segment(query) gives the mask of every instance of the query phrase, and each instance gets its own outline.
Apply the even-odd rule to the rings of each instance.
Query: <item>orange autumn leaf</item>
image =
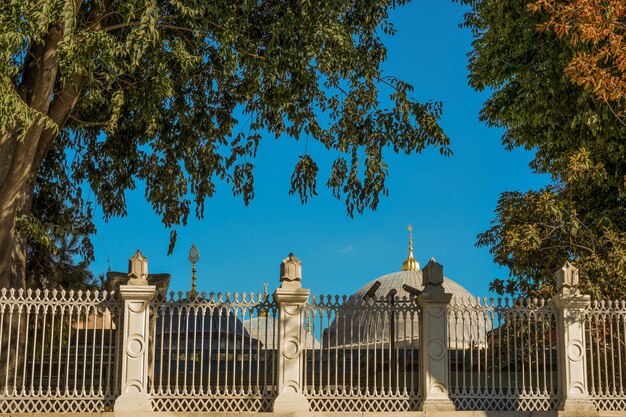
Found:
[[[607,103],[622,122],[626,119],[626,2],[622,0],[536,0],[528,5],[528,10],[534,13],[545,13],[547,17],[545,22],[537,26],[538,31],[551,31],[561,38],[568,41],[578,50],[566,68],[565,72],[572,82],[587,88],[599,99]]]

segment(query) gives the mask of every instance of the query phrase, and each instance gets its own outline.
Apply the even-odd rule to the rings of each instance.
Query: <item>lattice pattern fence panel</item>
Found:
[[[621,411],[626,409],[626,301],[592,301],[590,308],[586,311],[585,315],[587,366],[587,372],[589,392],[593,402],[599,410]]]
[[[365,299],[354,297],[313,296],[304,311],[305,320],[304,329],[307,339],[304,365],[305,385],[302,390],[309,401],[312,411],[353,411],[390,412],[417,410],[419,402],[419,373],[418,356],[419,330],[418,326],[419,312],[416,300],[398,297]]]
[[[110,410],[118,393],[118,367],[116,351],[118,344],[117,329],[121,319],[121,302],[106,292],[20,291],[1,289],[0,294],[0,413],[83,412],[98,412]]]
[[[187,412],[270,411],[272,401],[275,396],[277,348],[277,305],[265,294],[200,294],[184,295],[180,292],[176,297],[173,293],[169,300],[153,307],[151,331],[152,347],[150,366],[150,393],[155,411]]]
[[[458,410],[516,410],[527,411],[556,409],[558,401],[556,310],[545,300],[460,299],[452,299],[449,309],[450,395]]]

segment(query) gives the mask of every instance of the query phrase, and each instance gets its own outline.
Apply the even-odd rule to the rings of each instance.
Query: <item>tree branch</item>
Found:
[[[86,78],[75,74],[58,93],[56,93],[51,105],[48,115],[57,125],[61,129],[64,125],[69,117],[75,106],[85,82]],[[38,144],[34,160],[34,166],[38,168],[49,149],[57,133],[49,129],[42,132],[40,140]]]
[[[92,127],[105,126],[106,126],[107,122],[101,122],[87,121],[83,120],[72,114],[71,113],[68,117],[69,120],[72,120],[83,125]]]

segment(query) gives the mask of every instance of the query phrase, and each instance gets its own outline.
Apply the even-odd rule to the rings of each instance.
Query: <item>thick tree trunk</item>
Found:
[[[18,141],[15,132],[8,132],[3,135],[0,147],[0,287],[7,288],[24,289],[26,280],[26,234],[18,228],[17,219],[20,214],[30,214],[32,207],[32,197],[37,171],[43,158],[39,156],[42,138],[49,139],[45,151],[49,148],[54,133],[43,129],[42,125],[34,125],[29,127],[23,141]],[[23,83],[20,87],[21,97],[32,109],[47,115],[51,106],[51,98],[57,75],[59,62],[57,46],[61,36],[61,28],[52,27],[44,44],[31,47],[24,65]],[[15,367],[21,363],[14,360],[22,349],[15,341],[19,329],[20,336],[26,333],[26,327],[17,325],[17,318],[11,320],[6,311],[1,318],[4,331],[0,336],[0,346],[4,359],[0,364],[0,377],[4,378],[0,385],[16,386],[20,384]],[[9,346],[9,332],[13,337]],[[19,336],[20,345],[25,338]]]
[[[24,239],[16,228],[16,220],[19,208],[15,201],[8,204],[2,204],[0,211],[0,287],[7,288],[24,288],[25,280],[25,250]]]
[[[17,225],[18,215],[31,214],[33,194],[38,170],[58,133],[52,130],[45,130],[39,125],[34,125],[28,128],[25,138],[18,142],[16,132],[3,132],[0,136],[0,288],[24,289],[26,281],[26,252],[27,236]],[[54,25],[50,27],[44,42],[30,47],[24,63],[21,84],[18,89],[22,99],[30,108],[48,116],[61,129],[69,117],[76,104],[85,80],[83,76],[75,76],[58,91],[53,93],[59,68],[58,44],[63,34],[62,25]],[[16,357],[22,349],[13,341],[9,347],[7,337],[9,331],[17,331],[16,326],[20,328],[20,336],[27,331],[26,326],[18,326],[15,320],[10,322],[8,314],[2,314],[2,322],[3,334],[0,334],[0,349],[2,353],[0,360],[0,387],[7,385],[20,385],[19,378],[5,379],[10,375],[16,375],[14,365],[7,366],[7,358]],[[93,16],[97,20],[103,11],[97,11]],[[76,10],[81,9],[78,3]]]
[[[25,248],[26,238],[18,229],[16,222],[18,214],[30,214],[32,194],[37,171],[42,159],[38,155],[42,138],[53,134],[45,130],[38,124],[29,127],[23,141],[18,141],[15,132],[6,132],[0,145],[1,162],[0,167],[0,287],[24,288],[25,279]],[[57,47],[63,33],[60,27],[52,26],[43,44],[33,45],[30,49],[24,64],[23,82],[19,89],[22,99],[33,109],[47,115],[51,107],[51,98],[58,72],[59,60]]]

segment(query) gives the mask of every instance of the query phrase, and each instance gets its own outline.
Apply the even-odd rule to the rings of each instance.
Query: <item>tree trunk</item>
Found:
[[[25,282],[25,240],[21,233],[17,230],[16,223],[19,207],[18,201],[13,202],[1,202],[0,215],[0,287],[7,288],[24,288]]]
[[[18,142],[16,132],[7,132],[3,135],[0,147],[0,287],[23,288],[25,283],[25,249],[26,237],[18,229],[16,221],[19,214],[29,214],[31,209],[32,194],[37,171],[41,162],[39,155],[42,137],[52,136],[52,132],[43,129],[41,125],[35,124],[29,127],[23,140]],[[56,80],[59,65],[58,46],[63,30],[58,26],[52,26],[43,44],[32,45],[24,63],[22,83],[19,88],[21,98],[33,109],[47,115],[51,107],[51,98]],[[45,150],[49,147],[49,142]]]
[[[23,140],[18,142],[16,132],[5,132],[0,143],[0,287],[7,288],[24,289],[26,280],[26,243],[27,237],[24,232],[19,230],[17,219],[20,214],[30,214],[35,180],[42,158],[41,154],[42,138],[47,140],[44,156],[54,136],[52,131],[44,130],[41,125],[36,124],[29,127]],[[31,108],[44,114],[48,114],[51,106],[50,100],[56,80],[59,63],[57,46],[61,36],[61,29],[57,26],[52,26],[44,43],[32,46],[24,63],[23,82],[19,89],[21,97]],[[10,345],[7,336],[9,332],[17,336],[16,322],[9,322],[9,316],[6,311],[2,316],[4,334],[0,334],[0,347],[4,356],[8,359],[18,354],[20,348],[13,339]],[[4,361],[0,364],[0,377],[6,378],[1,385],[11,385],[20,384],[17,380],[9,379],[11,372],[16,375],[14,367],[18,364]],[[21,328],[20,333],[26,330]]]

